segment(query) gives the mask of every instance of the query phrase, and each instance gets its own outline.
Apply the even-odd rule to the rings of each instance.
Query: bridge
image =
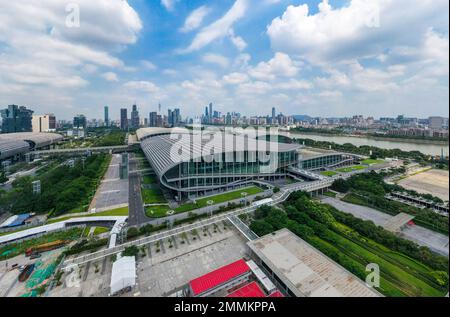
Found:
[[[117,146],[95,147],[78,148],[68,149],[54,149],[38,151],[31,152],[34,156],[56,155],[79,154],[83,154],[88,152],[97,153],[120,153],[127,152],[133,150],[132,146],[126,145],[120,145],[122,146]]]

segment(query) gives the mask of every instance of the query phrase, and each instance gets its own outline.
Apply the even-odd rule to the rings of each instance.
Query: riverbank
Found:
[[[449,140],[430,139],[418,138],[402,138],[390,137],[378,136],[371,134],[357,135],[353,134],[339,133],[325,133],[317,132],[291,131],[287,131],[281,131],[284,132],[295,134],[309,135],[313,136],[334,137],[344,137],[364,139],[371,139],[379,141],[400,142],[406,143],[429,144],[444,146],[449,146]]]

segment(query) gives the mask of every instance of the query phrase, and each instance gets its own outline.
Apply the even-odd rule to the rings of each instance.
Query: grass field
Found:
[[[337,175],[338,173],[334,171],[323,171],[319,173],[324,176],[331,177]]]
[[[333,233],[333,246],[339,252],[345,255],[364,266],[370,263],[375,263],[379,265],[381,274],[381,283],[379,291],[388,296],[443,296],[446,292],[437,285],[432,275],[433,270],[421,263],[403,254],[393,251],[386,247],[372,240],[362,236],[352,229],[342,224],[337,224],[340,234]]]
[[[334,192],[328,191],[326,192],[322,195],[334,198],[338,195]]]
[[[208,206],[208,202],[211,201],[213,205],[219,204],[225,202],[234,200],[245,197],[243,195],[244,192],[248,196],[255,195],[264,191],[264,190],[256,186],[253,186],[242,189],[204,198],[199,199],[194,203],[184,204],[173,210],[175,214],[187,212]],[[167,212],[171,210],[168,206],[164,205],[165,206],[151,206],[146,208],[146,213],[148,217],[157,218],[163,217],[167,216]]]
[[[145,188],[141,188],[142,198],[144,204],[148,204],[165,203],[167,202],[160,188],[152,188],[151,189]]]
[[[81,216],[66,217],[58,219],[51,219],[47,221],[47,224],[49,224],[63,221],[68,220],[74,218],[91,217],[120,216],[128,216],[128,211],[129,211],[128,207],[122,207],[124,208],[120,208],[106,211],[93,214],[79,215]]]
[[[96,227],[94,230],[94,231],[93,235],[96,236],[110,231],[110,229],[105,227]]]
[[[342,168],[336,169],[337,172],[344,173],[349,173],[358,170],[362,170],[367,168],[367,166],[359,165],[355,165],[353,166]]]
[[[145,185],[149,185],[156,184],[157,182],[155,176],[151,176],[147,175],[145,176],[143,176],[143,184]]]
[[[367,159],[360,162],[365,165],[370,165],[381,164],[385,162],[384,160]]]

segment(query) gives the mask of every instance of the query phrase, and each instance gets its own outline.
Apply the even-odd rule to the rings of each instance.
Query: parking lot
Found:
[[[140,247],[137,263],[137,284],[130,292],[120,295],[126,297],[140,296],[149,297],[157,297],[170,296],[182,288],[191,280],[244,257],[246,250],[246,241],[231,224],[220,223],[202,229],[173,237],[173,239],[167,239]],[[111,278],[112,264],[111,256],[100,260],[85,264],[70,272],[65,273],[61,279],[62,284],[51,291],[48,296],[57,297],[87,297],[108,296]]]
[[[121,161],[121,155],[117,154],[112,156],[111,162],[99,188],[98,189],[92,202],[90,208],[91,210],[95,208],[96,212],[117,208],[123,207],[128,204],[128,179],[120,179],[119,169],[119,165]]]

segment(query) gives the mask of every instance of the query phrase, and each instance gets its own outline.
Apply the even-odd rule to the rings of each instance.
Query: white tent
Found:
[[[111,290],[110,294],[113,295],[128,287],[133,287],[136,283],[136,264],[135,257],[133,256],[131,257],[122,257],[118,259],[113,263],[111,279],[111,283],[110,286]]]

